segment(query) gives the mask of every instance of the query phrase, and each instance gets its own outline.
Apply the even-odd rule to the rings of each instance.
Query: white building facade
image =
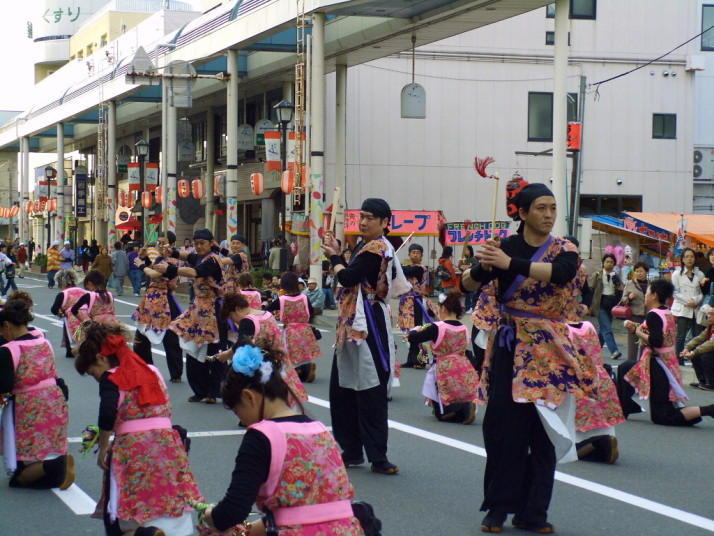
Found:
[[[358,208],[363,197],[382,196],[396,209],[441,209],[449,221],[490,221],[493,185],[475,174],[473,157],[493,156],[496,162],[488,169],[507,179],[516,171],[530,181],[548,182],[551,175],[551,155],[519,155],[515,152],[543,152],[552,148],[553,45],[554,22],[547,7],[416,49],[416,79],[427,91],[427,116],[425,120],[400,118],[400,89],[411,80],[412,55],[407,52],[348,69],[347,91],[347,201],[350,208]],[[580,76],[586,77],[587,85],[584,110],[580,215],[603,214],[617,215],[624,210],[659,212],[691,212],[693,207],[692,154],[697,116],[695,109],[695,76],[690,64],[701,49],[698,38],[653,64],[600,86],[591,85],[630,70],[657,57],[701,31],[701,12],[697,2],[672,2],[668,0],[585,0],[571,2],[569,66],[568,70],[569,120],[576,120]],[[332,173],[334,109],[335,73],[327,76],[328,184]],[[697,130],[697,140],[714,140],[713,121]],[[505,181],[501,179],[499,218],[505,218]],[[700,99],[714,87],[714,78],[706,78],[709,88],[697,88]],[[714,77],[714,69],[697,72],[696,76]],[[713,120],[714,107],[708,103]]]

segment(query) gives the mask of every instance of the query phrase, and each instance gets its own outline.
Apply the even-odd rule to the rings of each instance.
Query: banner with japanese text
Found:
[[[159,181],[159,164],[155,162],[149,162],[145,164],[145,186],[147,191],[153,192],[157,188]]]
[[[392,210],[392,220],[389,226],[389,234],[396,236],[407,236],[413,233],[416,236],[439,236],[439,229],[440,211],[434,211]],[[359,226],[360,214],[360,210],[353,209],[345,211],[344,230],[345,234],[360,234]]]
[[[76,217],[87,217],[87,202],[88,178],[86,174],[76,173],[74,179],[75,193],[75,199],[74,210]]]
[[[266,172],[275,171],[281,172],[281,135],[279,131],[266,131],[264,134],[265,143],[266,165]]]
[[[129,185],[129,192],[136,192],[140,191],[140,164],[137,162],[131,162],[127,164],[127,170]]]
[[[471,222],[467,225],[463,222],[450,222],[446,223],[446,234],[445,239],[446,245],[464,245],[468,238],[468,243],[474,245],[484,244],[490,238],[492,234],[491,230],[492,222]],[[496,237],[505,238],[509,236],[511,223],[510,221],[496,221]]]

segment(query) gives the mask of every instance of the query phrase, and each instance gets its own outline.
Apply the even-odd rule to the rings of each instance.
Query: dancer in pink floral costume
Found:
[[[158,369],[146,363],[130,349],[120,326],[92,323],[85,330],[86,337],[80,348],[75,367],[80,374],[88,373],[100,383],[99,441],[98,464],[105,471],[103,496],[98,507],[103,515],[107,534],[119,534],[141,536],[157,535],[187,536],[193,533],[190,502],[203,500],[192,474],[185,446],[178,431],[172,426],[170,403],[164,382]]]
[[[246,343],[257,344],[269,348],[274,355],[282,356],[283,362],[282,375],[292,394],[291,403],[295,404],[307,402],[307,393],[287,353],[282,332],[275,318],[270,312],[252,308],[244,295],[237,293],[225,295],[222,314],[236,332],[236,340],[231,349],[212,357],[222,362],[229,362],[235,350]]]
[[[67,431],[68,411],[66,400],[59,385],[51,343],[43,337],[36,337],[29,332],[28,325],[32,319],[30,297],[25,293],[13,293],[0,312],[0,335],[6,342],[0,348],[0,422],[5,468],[11,475],[10,486],[43,489],[56,488],[67,489],[74,481],[74,460],[68,453]]]
[[[81,297],[85,295],[86,291],[77,286],[77,278],[75,270],[61,270],[56,276],[56,281],[60,289],[51,308],[51,312],[56,316],[63,319],[63,339],[62,346],[65,348],[66,358],[73,358],[72,349],[77,343],[74,336],[81,324],[81,320],[71,313],[71,309]]]
[[[106,288],[106,280],[103,274],[97,270],[90,270],[85,277],[84,281],[84,285],[87,292],[79,298],[71,308],[71,313],[75,316],[82,322],[89,320],[96,322],[110,324],[117,323],[114,304],[114,299],[111,293]],[[81,342],[83,338],[81,326],[75,336],[76,342]]]
[[[252,308],[256,309],[260,309],[262,305],[262,297],[260,292],[255,288],[255,284],[252,275],[248,272],[242,272],[238,278],[238,285],[240,293],[244,295],[249,301]]]
[[[421,393],[430,401],[435,417],[441,421],[468,424],[473,423],[476,417],[476,394],[479,380],[477,372],[465,354],[468,344],[468,330],[458,319],[465,313],[461,302],[462,294],[455,289],[440,298],[439,321],[410,331],[408,338],[409,342],[431,343],[434,361],[426,375]]]
[[[644,346],[638,361],[624,363],[618,367],[618,389],[625,416],[642,411],[638,404],[631,399],[635,391],[641,400],[649,400],[651,420],[656,424],[672,426],[690,426],[700,422],[702,416],[714,417],[714,404],[705,406],[682,406],[689,398],[683,388],[680,369],[675,349],[676,335],[676,325],[673,315],[666,305],[673,296],[674,286],[663,278],[651,282],[645,296],[645,306],[649,311],[642,325],[627,320],[625,327],[635,333]]]
[[[204,511],[198,531],[203,535],[220,534],[264,534],[272,523],[281,536],[360,536],[365,534],[352,509],[353,489],[341,458],[340,451],[332,435],[323,424],[293,410],[288,401],[289,391],[279,371],[283,365],[283,356],[276,355],[269,347],[245,345],[236,349],[222,392],[223,401],[249,428],[240,446],[232,479],[224,499]],[[247,518],[254,502],[270,521],[247,522]]]
[[[281,276],[280,286],[284,293],[266,307],[267,311],[279,313],[279,320],[284,324],[284,342],[290,362],[296,369],[300,378],[307,383],[312,383],[316,378],[317,364],[313,361],[321,356],[320,348],[310,323],[314,314],[313,308],[307,296],[299,291],[299,277],[293,272],[287,272]]]

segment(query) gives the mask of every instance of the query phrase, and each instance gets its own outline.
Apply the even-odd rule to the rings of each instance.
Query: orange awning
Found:
[[[701,234],[697,233],[687,232],[686,234],[691,237],[711,247],[714,247],[714,234]]]
[[[655,226],[666,230],[676,235],[680,226],[682,216],[686,221],[686,234],[691,236],[708,244],[714,239],[714,215],[704,214],[659,213],[630,212],[626,212],[627,215]],[[705,237],[705,240],[697,237]]]

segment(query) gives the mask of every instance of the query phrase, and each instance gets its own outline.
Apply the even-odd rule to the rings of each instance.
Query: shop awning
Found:
[[[625,220],[609,216],[591,216],[592,228],[601,231],[619,235],[637,238],[641,244],[665,243],[670,244],[669,233],[663,230],[647,229],[641,226],[632,226],[626,227],[626,222]]]
[[[709,245],[714,246],[714,215],[702,214],[657,213],[626,212],[625,221],[627,226],[628,217],[638,222],[648,224],[667,231],[675,236],[680,228],[682,217],[686,222],[686,235]]]

